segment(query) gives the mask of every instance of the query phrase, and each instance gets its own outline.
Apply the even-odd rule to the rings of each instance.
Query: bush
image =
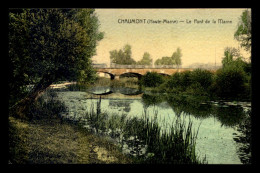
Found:
[[[163,83],[164,81],[163,76],[162,76],[159,74],[155,72],[147,72],[142,78],[140,82],[140,84],[146,87],[156,87]]]
[[[190,79],[191,77],[191,83],[199,83],[203,88],[207,90],[212,84],[213,82],[213,75],[210,71],[201,69],[195,69],[195,70],[191,72]]]
[[[174,73],[171,77],[169,81],[167,82],[167,86],[170,90],[174,91],[178,90],[177,91],[181,90],[179,91],[183,91],[185,90],[187,86],[184,85],[185,82],[183,82],[183,77],[184,79],[183,75],[184,77],[183,73],[182,73],[176,72],[178,73]]]
[[[168,81],[167,86],[169,88],[174,88],[180,91],[184,91],[188,89],[193,85],[195,84],[200,86],[201,87],[206,91],[213,82],[213,75],[210,71],[199,69],[197,69],[193,71],[187,71],[179,73],[179,72],[172,75],[171,79]]]
[[[196,94],[196,96],[206,96],[208,95],[204,88],[202,86],[199,82],[194,82],[194,83],[187,87],[186,91],[185,92],[186,94],[191,95]]]
[[[185,71],[181,73],[181,85],[185,87],[185,88],[191,85],[192,83],[192,75],[191,77],[192,73],[191,71]]]
[[[216,85],[215,83],[216,92],[217,96],[227,98],[237,98],[245,93],[246,89],[246,85],[245,85],[247,78],[246,73],[242,70],[236,68],[228,67],[224,68],[223,68],[217,71],[216,76]]]
[[[37,101],[31,105],[29,109],[28,116],[33,119],[42,119],[46,118],[49,119],[54,118],[61,117],[61,113],[66,111],[66,107],[64,103],[58,100],[53,99],[57,96],[57,93],[51,89],[49,90],[47,90],[43,95],[39,97]]]

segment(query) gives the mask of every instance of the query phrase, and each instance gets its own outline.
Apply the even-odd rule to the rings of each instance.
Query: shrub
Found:
[[[200,84],[204,89],[207,89],[212,85],[213,81],[213,75],[210,71],[202,69],[195,69],[195,70],[191,72],[190,79],[191,77],[191,83],[196,83],[196,82]]]
[[[166,87],[173,91],[174,89],[174,91],[179,90],[184,90],[184,87],[182,81],[182,73],[176,72],[178,73],[174,73],[171,77],[169,81],[168,81],[166,86],[168,86]]]
[[[213,75],[210,71],[199,69],[197,69],[193,71],[187,71],[179,73],[179,72],[172,75],[171,79],[167,82],[167,87],[172,89],[174,88],[180,91],[185,91],[195,84],[200,86],[201,87],[205,90],[209,88],[213,82]]]
[[[41,119],[45,118],[49,119],[54,118],[61,117],[61,113],[66,111],[66,107],[64,103],[62,101],[56,100],[55,99],[56,95],[57,97],[57,93],[51,89],[49,90],[47,90],[43,95],[39,97],[37,101],[31,105],[28,112],[28,116],[31,118],[36,119]]]
[[[162,76],[159,74],[155,72],[147,72],[142,78],[140,82],[141,84],[142,85],[146,87],[156,87],[163,83],[164,81],[163,76]]]
[[[185,92],[186,94],[191,95],[196,94],[196,96],[206,96],[207,94],[207,93],[200,83],[198,82],[194,82],[194,83],[187,87],[186,91]]]
[[[216,76],[216,92],[217,96],[227,98],[237,98],[242,94],[244,94],[246,87],[245,83],[247,78],[246,73],[242,70],[235,68],[229,67],[225,67],[227,68],[223,68],[217,71]]]
[[[192,72],[190,71],[185,71],[181,73],[181,85],[185,87],[185,88],[191,85],[192,83],[192,77],[191,79]]]

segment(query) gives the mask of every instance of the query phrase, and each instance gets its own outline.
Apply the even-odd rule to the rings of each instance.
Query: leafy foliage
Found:
[[[187,71],[173,74],[169,81],[167,83],[167,87],[170,88],[175,88],[180,91],[185,91],[188,87],[193,88],[196,86],[199,88],[205,89],[206,90],[212,84],[213,80],[213,74],[210,72],[206,70],[198,69],[193,70],[195,71]]]
[[[173,59],[173,63],[174,61],[177,66],[178,66],[182,64],[181,58],[182,56],[181,49],[179,48],[177,48],[176,52],[173,53],[171,57]]]
[[[199,83],[205,90],[208,89],[213,82],[213,75],[210,71],[201,69],[195,69],[195,70],[191,72],[191,79],[192,83]]]
[[[176,65],[178,66],[182,64],[181,58],[182,56],[181,49],[179,48],[177,48],[176,52],[173,53],[171,57],[165,56],[160,59],[157,59],[154,64],[157,65]]]
[[[29,84],[34,84],[34,88],[30,92],[35,93],[48,87],[50,84],[59,80],[76,80],[80,82],[85,82],[94,77],[94,71],[91,66],[91,57],[95,54],[97,42],[103,38],[103,33],[98,32],[98,21],[93,9],[29,9],[13,10],[11,9],[9,13],[9,60],[10,64],[9,73],[9,79],[10,95],[13,100],[12,104],[26,96],[25,87]]]
[[[224,68],[219,70],[216,75],[216,92],[218,96],[228,98],[233,98],[239,96],[240,94],[245,92],[245,88],[246,76],[244,71],[233,68],[230,66],[231,67]]]
[[[131,57],[132,55],[131,46],[128,44],[126,44],[123,48],[123,49],[118,50],[120,51],[114,50],[110,51],[110,56],[111,62],[116,64],[127,65],[136,64],[136,61]]]
[[[165,56],[160,59],[158,59],[155,61],[155,65],[174,65],[175,64],[173,60],[172,61],[171,57]]]
[[[224,54],[224,56],[222,62],[223,68],[218,70],[215,76],[215,82],[213,86],[215,89],[217,96],[221,97],[230,98],[241,97],[250,98],[251,75],[251,64],[244,61],[238,50],[234,48],[226,48]]]
[[[241,47],[245,48],[245,50],[250,51],[251,49],[251,20],[252,22],[251,16],[251,12],[249,10],[245,10],[242,14],[240,18],[236,32],[234,34],[234,38],[240,42]]]
[[[142,65],[152,65],[152,60],[150,54],[147,52],[145,52],[142,59],[135,64]]]
[[[147,87],[156,87],[163,83],[164,82],[163,77],[159,74],[155,72],[147,72],[141,79],[141,84]]]

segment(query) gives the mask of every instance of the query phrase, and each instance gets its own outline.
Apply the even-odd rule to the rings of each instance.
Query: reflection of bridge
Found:
[[[136,68],[96,68],[96,71],[100,73],[100,72],[104,73],[109,74],[112,80],[115,79],[119,79],[119,75],[120,76],[124,74],[132,74],[137,76],[139,80],[144,74],[145,74],[148,72],[156,72],[163,75],[171,75],[177,72],[190,71],[194,70],[190,68],[178,68],[180,69],[172,68]]]

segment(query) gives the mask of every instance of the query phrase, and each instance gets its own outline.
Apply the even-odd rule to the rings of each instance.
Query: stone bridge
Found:
[[[164,68],[166,69],[160,68],[96,68],[96,71],[100,73],[100,72],[104,73],[109,74],[112,80],[115,79],[119,79],[120,76],[124,74],[131,74],[135,75],[139,79],[148,72],[156,72],[162,75],[171,75],[177,72],[190,71],[194,70],[191,68],[178,68],[180,69],[174,68]]]

